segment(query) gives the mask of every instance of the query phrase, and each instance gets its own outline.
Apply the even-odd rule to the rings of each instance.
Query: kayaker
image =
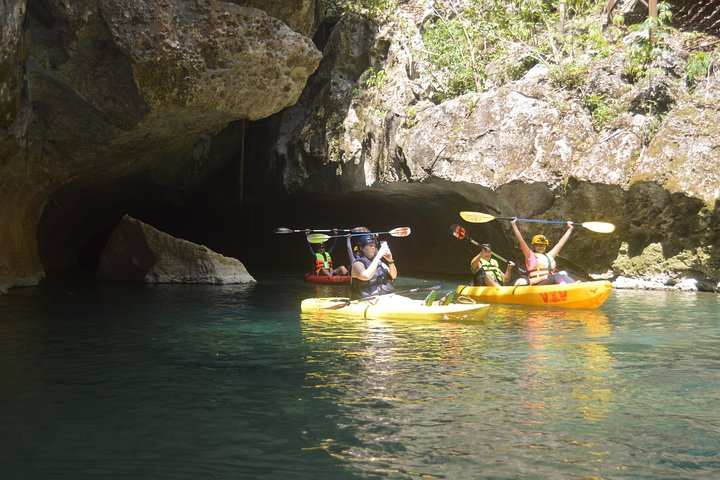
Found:
[[[351,234],[347,236],[346,242],[349,259],[351,265],[360,254],[357,240],[359,236],[353,236],[352,234],[365,233],[370,231],[367,227],[359,226],[351,229]],[[354,245],[353,243],[353,239],[356,239]],[[374,238],[377,240],[377,237]]]
[[[341,266],[336,269],[333,269],[332,258],[329,252],[326,251],[326,247],[324,243],[318,244],[314,253],[315,257],[315,267],[314,274],[317,276],[333,276],[337,275],[344,276],[348,275],[347,267]]]
[[[573,229],[573,225],[571,221],[567,222],[568,229],[558,242],[550,251],[546,252],[549,242],[545,236],[540,234],[534,236],[531,241],[532,251],[528,246],[524,240],[517,226],[517,219],[516,217],[510,222],[517,240],[525,257],[525,261],[530,285],[542,285],[566,283],[572,283],[576,282],[563,271],[558,272],[555,259],[569,238]]]
[[[392,253],[386,242],[382,242],[378,249],[376,237],[369,235],[364,235],[359,237],[357,244],[359,249],[359,254],[354,261],[351,268],[352,275],[351,288],[351,299],[357,299],[377,295],[392,293],[394,289],[392,284],[397,277],[397,270]]]
[[[480,251],[470,262],[470,267],[473,274],[473,286],[502,286],[508,283],[511,277],[511,271],[515,264],[511,261],[508,261],[506,271],[503,273],[496,259],[492,258],[492,245],[488,243],[479,245]]]

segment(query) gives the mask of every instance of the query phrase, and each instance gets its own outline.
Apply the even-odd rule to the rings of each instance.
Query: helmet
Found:
[[[377,240],[375,236],[369,235],[361,235],[358,240],[357,243],[359,247],[363,247],[368,244],[371,243],[377,243]]]
[[[490,250],[492,250],[492,245],[489,243],[483,243],[485,244],[480,244],[479,247],[482,251],[483,250],[486,248]]]
[[[538,244],[547,245],[550,243],[549,242],[545,236],[541,234],[540,234],[533,236],[531,243],[534,244]]]
[[[316,250],[325,249],[326,247],[325,243],[319,243],[318,245],[317,243]]]

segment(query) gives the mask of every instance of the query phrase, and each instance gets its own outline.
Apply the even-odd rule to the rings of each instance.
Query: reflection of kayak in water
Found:
[[[553,308],[545,308],[526,306],[497,305],[493,307],[492,319],[496,321],[516,324],[520,326],[539,326],[557,331],[561,330],[570,331],[584,331],[591,337],[599,337],[608,335],[612,329],[609,317],[601,310],[597,309]]]
[[[351,301],[347,298],[312,298],[303,300],[301,306],[301,312],[321,316],[337,316],[351,318],[422,320],[481,320],[487,315],[490,306],[486,304],[467,304],[453,303],[446,305],[425,305],[422,300],[415,300],[397,295],[388,295],[365,301]]]
[[[310,283],[321,284],[349,284],[351,278],[349,275],[345,276],[337,275],[329,276],[325,275],[321,275],[305,274],[305,280]]]
[[[479,302],[512,304],[534,306],[550,306],[566,308],[597,308],[605,302],[612,290],[612,284],[607,281],[592,281],[590,282],[582,282],[535,286],[508,286],[496,287],[459,285],[456,291],[458,295],[467,296]]]

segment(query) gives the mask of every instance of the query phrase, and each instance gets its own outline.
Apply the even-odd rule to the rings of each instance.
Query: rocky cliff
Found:
[[[407,191],[443,181],[448,194],[461,192],[467,207],[495,215],[611,222],[619,227],[610,237],[577,232],[562,254],[598,276],[625,276],[671,285],[686,281],[705,290],[715,289],[720,279],[720,257],[716,246],[720,237],[720,215],[717,209],[720,192],[720,108],[720,72],[716,66],[692,89],[684,77],[690,54],[687,46],[699,37],[692,29],[674,31],[651,66],[652,74],[640,81],[627,77],[628,47],[639,34],[626,29],[604,32],[615,46],[605,55],[591,58],[579,85],[558,85],[557,74],[545,63],[535,61],[517,80],[502,78],[502,63],[526,63],[527,55],[497,60],[489,67],[485,90],[441,102],[433,101],[434,80],[425,73],[431,69],[423,55],[423,32],[433,14],[426,2],[407,2],[382,22],[346,18],[333,31],[332,55],[326,55],[308,89],[323,94],[308,97],[286,110],[279,147],[288,189],[299,191],[358,191],[366,188]],[[476,234],[501,241],[507,251],[515,250],[508,224],[475,226]],[[604,104],[622,106],[608,123],[599,125],[589,102],[600,98]],[[439,214],[448,222],[460,220],[451,207]],[[430,212],[439,210],[418,200],[417,208]],[[438,235],[427,238],[436,244],[450,245]],[[439,271],[445,258],[425,265]],[[710,34],[705,43],[713,45],[716,38]],[[562,229],[547,229],[558,238]],[[601,14],[592,21],[602,26]],[[532,224],[526,234],[538,229]]]
[[[229,129],[236,120],[265,118],[295,103],[322,55],[306,35],[314,30],[316,22],[315,0],[298,0],[290,10],[283,1],[252,2],[135,0],[123,1],[101,0],[13,0],[0,4],[2,31],[0,42],[0,179],[0,288],[38,283],[47,269],[76,265],[83,244],[116,221],[123,210],[137,203],[177,203],[208,180],[237,152],[237,130]]]
[[[343,2],[255,0],[193,2],[189,0],[13,0],[0,4],[0,126],[0,288],[36,284],[50,269],[76,266],[86,244],[107,236],[120,217],[139,205],[180,206],[245,154],[246,127],[270,119],[259,131],[273,148],[251,159],[266,185],[279,185],[287,192],[264,219],[264,227],[313,218],[317,209],[332,226],[413,226],[414,233],[398,256],[419,272],[464,273],[469,257],[446,232],[450,223],[459,223],[458,210],[475,210],[497,215],[614,223],[618,229],[610,236],[577,229],[563,252],[565,262],[591,274],[613,278],[620,276],[711,290],[720,282],[720,214],[717,209],[720,192],[719,68],[712,66],[691,86],[685,73],[693,52],[704,51],[713,59],[714,31],[675,30],[649,68],[652,74],[639,80],[628,76],[628,50],[638,36],[625,26],[597,33],[609,47],[604,54],[578,53],[574,61],[584,64],[582,79],[558,77],[558,65],[535,60],[521,44],[486,62],[482,87],[458,97],[439,97],[442,77],[428,61],[423,36],[437,15],[425,0],[392,1],[392,11],[352,13],[337,17],[326,6]],[[467,225],[475,238],[492,241],[506,257],[518,256],[507,222]],[[606,21],[600,13],[564,27],[569,36],[587,36]],[[696,25],[713,20],[688,2],[674,2]],[[558,238],[563,228],[547,228],[543,232]],[[613,112],[600,123],[600,112]],[[526,235],[538,230],[524,224]],[[242,252],[222,252],[243,259]]]

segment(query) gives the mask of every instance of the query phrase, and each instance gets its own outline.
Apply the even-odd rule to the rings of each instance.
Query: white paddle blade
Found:
[[[615,230],[615,226],[613,224],[605,222],[583,222],[582,226],[592,231],[600,233],[611,233]]]
[[[293,230],[283,227],[277,227],[274,231],[275,234],[284,234],[293,233]]]
[[[471,223],[485,223],[494,220],[495,218],[494,216],[487,214],[478,212],[466,211],[461,211],[460,215],[462,219]]]
[[[398,227],[393,229],[388,232],[391,236],[398,237],[406,237],[410,235],[411,233],[411,228],[409,227]]]

